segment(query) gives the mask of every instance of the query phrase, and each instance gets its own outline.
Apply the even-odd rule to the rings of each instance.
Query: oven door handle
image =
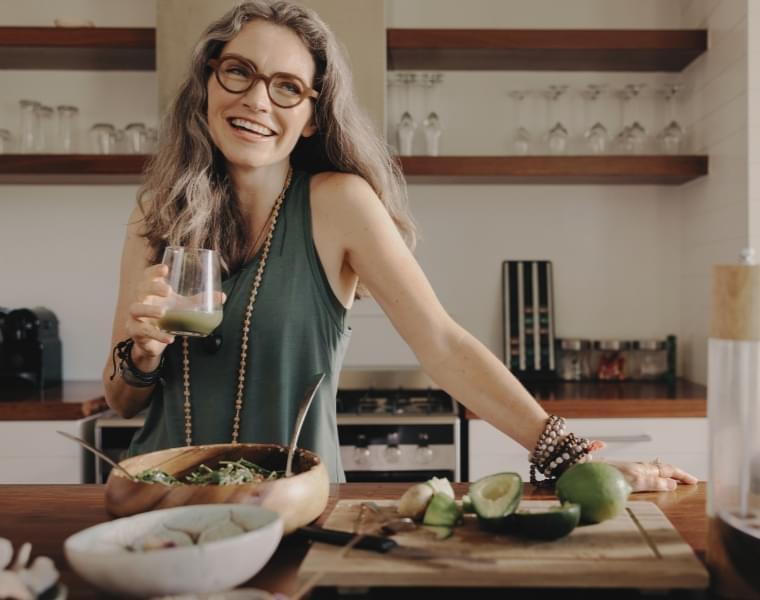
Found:
[[[588,436],[588,439],[608,443],[641,443],[654,441],[651,435],[643,433],[644,434],[622,435],[616,435]]]

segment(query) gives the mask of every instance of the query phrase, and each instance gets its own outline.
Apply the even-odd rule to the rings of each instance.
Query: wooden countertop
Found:
[[[60,385],[46,388],[39,393],[24,387],[3,386],[0,390],[0,421],[59,420],[77,420],[101,412],[107,408],[103,394],[103,386],[101,381],[65,381]]]
[[[705,386],[679,378],[674,384],[655,382],[556,382],[536,384],[526,384],[526,388],[539,402],[548,413],[555,414],[568,418],[634,418],[707,417],[707,391]],[[479,418],[474,412],[466,410],[466,418],[471,419]]]
[[[106,598],[70,570],[63,555],[63,541],[70,535],[86,527],[109,520],[110,516],[104,511],[104,485],[0,485],[0,535],[10,539],[15,548],[25,541],[32,542],[32,557],[39,555],[49,556],[61,572],[61,579],[69,588],[69,597],[78,599]],[[673,492],[635,494],[632,499],[651,501],[659,506],[687,542],[703,560],[706,543],[705,484],[701,483],[695,486],[681,486]],[[292,535],[282,542],[276,553],[262,572],[250,581],[248,585],[280,593],[291,594],[298,589],[297,572],[308,548],[307,542]],[[372,484],[354,483],[331,486],[329,504],[320,521],[325,519],[338,499],[372,498],[377,499],[397,499],[410,484]],[[545,491],[537,491],[525,484],[525,498],[550,498],[551,494]],[[468,484],[453,484],[458,496],[466,491]],[[555,599],[557,590],[552,590]]]

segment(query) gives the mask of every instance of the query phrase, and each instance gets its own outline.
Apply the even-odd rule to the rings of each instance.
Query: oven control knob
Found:
[[[401,449],[399,445],[400,439],[398,432],[387,435],[387,446],[384,451],[384,456],[387,463],[398,463],[401,458]]]
[[[429,438],[427,433],[420,433],[418,437],[418,446],[415,452],[415,459],[418,464],[426,464],[432,462],[433,456],[433,451],[429,444]]]
[[[357,436],[356,445],[353,454],[355,465],[367,465],[370,461],[371,454],[366,437],[367,436],[361,434]]]

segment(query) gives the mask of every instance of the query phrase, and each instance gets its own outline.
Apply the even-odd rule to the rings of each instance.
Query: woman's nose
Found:
[[[243,103],[250,108],[261,110],[269,110],[271,107],[271,102],[268,94],[266,81],[262,79],[257,79],[252,86],[243,96]]]

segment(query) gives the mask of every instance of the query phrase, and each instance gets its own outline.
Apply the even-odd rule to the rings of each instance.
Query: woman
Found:
[[[551,419],[496,357],[447,315],[410,251],[415,238],[399,171],[353,98],[349,71],[331,32],[314,12],[288,3],[261,1],[242,3],[208,28],[195,50],[189,75],[169,112],[160,147],[128,225],[113,332],[114,354],[104,369],[107,403],[120,414],[128,417],[149,406],[146,424],[131,443],[131,455],[180,445],[237,441],[285,442],[295,418],[296,405],[310,376],[319,371],[327,374],[304,427],[300,445],[316,451],[324,460],[334,481],[343,479],[336,429],[335,400],[338,376],[350,333],[344,321],[356,295],[369,291],[417,356],[423,369],[446,391],[531,451],[534,468],[550,478],[601,445],[566,436],[558,419]],[[212,344],[200,340],[178,340],[157,328],[161,298],[169,294],[165,267],[157,263],[166,244],[213,248],[221,253],[224,273],[225,315]],[[672,489],[678,481],[693,483],[692,477],[668,465],[631,463],[620,465],[636,489]]]

